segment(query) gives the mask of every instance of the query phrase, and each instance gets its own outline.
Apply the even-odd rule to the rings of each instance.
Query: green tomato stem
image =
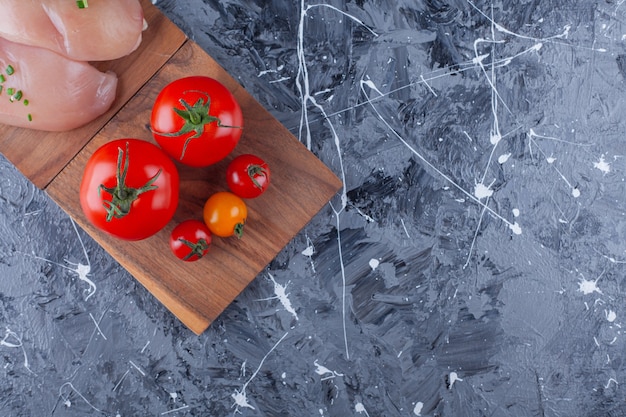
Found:
[[[239,239],[241,239],[243,237],[244,229],[244,223],[237,223],[234,228],[234,235]]]
[[[180,160],[183,160],[189,143],[194,139],[201,137],[205,130],[205,126],[215,122],[218,127],[233,128],[240,129],[243,127],[224,125],[219,118],[209,114],[211,102],[210,96],[207,96],[205,102],[201,97],[192,106],[183,99],[178,100],[184,108],[184,110],[175,107],[171,109],[180,117],[184,120],[183,126],[178,131],[170,133],[160,132],[153,132],[161,136],[176,138],[193,132],[194,134],[186,138],[180,158]]]
[[[256,176],[261,176],[266,177],[266,169],[260,165],[255,164],[248,166],[247,173],[256,188],[261,189],[262,189],[262,185],[257,181]]]
[[[126,149],[118,148],[118,156],[116,172],[116,183],[115,187],[107,187],[102,183],[98,188],[98,192],[100,196],[103,190],[112,196],[111,200],[104,200],[103,205],[107,214],[106,221],[108,222],[115,218],[122,218],[129,214],[133,203],[138,199],[141,194],[158,189],[154,184],[160,175],[162,171],[161,169],[140,188],[134,188],[126,186],[126,181],[129,165],[129,143],[126,141]]]
[[[203,238],[199,239],[197,243],[194,243],[188,240],[181,238],[177,240],[189,247],[191,249],[190,253],[183,258],[182,259],[186,261],[190,259],[194,256],[196,256],[200,259],[204,256],[204,252],[209,249],[209,245],[207,241]]]

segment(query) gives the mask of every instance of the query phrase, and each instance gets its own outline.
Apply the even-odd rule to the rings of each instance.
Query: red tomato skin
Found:
[[[229,164],[226,171],[226,179],[228,187],[233,193],[242,198],[250,199],[258,197],[266,191],[270,183],[270,169],[266,162],[261,158],[252,154],[243,154],[234,158]],[[255,167],[260,167],[263,173],[257,173],[250,176],[249,169]],[[252,178],[257,182],[255,183]]]
[[[192,262],[200,259],[209,252],[210,247],[212,240],[212,234],[204,222],[195,219],[191,219],[182,222],[174,228],[170,236],[170,248],[173,254],[178,258],[186,262]],[[192,248],[185,243],[184,241],[197,245],[202,238],[206,243],[206,248],[198,254],[192,253]]]
[[[162,229],[172,218],[177,208],[179,197],[179,175],[176,167],[170,157],[154,144],[140,139],[129,138],[114,140],[103,145],[94,152],[86,164],[80,187],[80,203],[87,220],[99,229],[122,240],[136,241],[152,236]],[[154,183],[157,189],[143,193],[132,204],[128,215],[122,218],[113,218],[108,222],[104,201],[111,201],[111,195],[105,191],[100,191],[100,186],[115,187],[117,183],[116,173],[119,149],[125,150],[128,143],[128,170],[125,184],[130,187],[139,188],[144,185],[161,170],[161,173]]]
[[[209,77],[201,76],[191,76],[178,79],[165,86],[156,98],[151,115],[151,128],[155,140],[172,158],[184,164],[195,167],[205,167],[216,163],[222,160],[234,150],[241,137],[243,129],[243,114],[237,101],[230,91],[218,81]],[[194,139],[195,132],[190,132],[177,136],[171,136],[183,128],[185,120],[172,109],[185,110],[185,106],[181,103],[181,99],[191,106],[200,100],[206,101],[210,97],[209,115],[219,119],[222,126],[218,126],[218,122],[212,122],[204,125],[204,130],[200,137]]]

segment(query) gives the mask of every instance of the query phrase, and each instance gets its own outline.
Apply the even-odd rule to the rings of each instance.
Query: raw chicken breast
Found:
[[[87,123],[107,111],[115,98],[117,83],[117,77],[113,74],[100,72],[86,62],[74,61],[46,49],[16,44],[0,37],[0,123],[28,128],[51,131],[61,131],[70,130]]]
[[[0,0],[0,36],[17,43],[46,48],[75,60],[84,61],[100,61],[116,59],[129,54],[137,48],[141,41],[143,25],[143,10],[138,0],[90,0],[88,8],[80,9],[74,0]]]

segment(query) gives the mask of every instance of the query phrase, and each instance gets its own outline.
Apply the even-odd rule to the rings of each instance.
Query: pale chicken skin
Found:
[[[117,84],[116,74],[101,72],[85,62],[71,60],[57,53],[42,48],[20,45],[0,38],[0,123],[10,125],[48,131],[67,131],[83,125],[93,120],[107,111],[115,99]]]
[[[80,9],[74,0],[0,0],[0,36],[17,43],[40,47],[54,51],[69,58],[80,61],[103,61],[116,59],[129,54],[140,45],[144,21],[142,8],[138,0],[91,0],[87,8]]]
[[[87,8],[79,8],[75,0],[0,0],[0,97],[0,124],[50,131],[66,131],[85,125],[106,112],[111,106],[115,98],[117,85],[117,76],[112,73],[103,73],[90,66],[89,62],[114,60],[132,53],[141,43],[145,22],[142,7],[139,0],[90,0]]]

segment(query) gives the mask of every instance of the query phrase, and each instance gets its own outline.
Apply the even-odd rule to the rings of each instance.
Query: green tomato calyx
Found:
[[[244,226],[245,222],[240,222],[242,223],[237,223],[234,227],[234,235],[239,239],[241,239],[243,236],[244,230]]]
[[[170,133],[160,132],[155,132],[159,135],[166,137],[180,137],[193,132],[193,134],[186,138],[179,160],[183,160],[189,143],[194,139],[199,138],[204,134],[205,126],[215,122],[217,127],[234,128],[242,128],[237,126],[231,126],[222,124],[220,118],[213,116],[209,114],[211,104],[211,100],[208,95],[205,102],[201,97],[192,106],[183,99],[178,100],[184,109],[175,107],[171,109],[184,120],[184,124],[178,131]]]
[[[203,257],[205,252],[209,249],[209,243],[203,238],[199,239],[197,243],[181,238],[177,240],[190,248],[190,253],[186,255],[183,259],[185,261],[190,259],[195,256],[199,259]]]
[[[126,185],[126,178],[129,166],[129,143],[126,141],[126,149],[118,148],[118,155],[116,173],[116,183],[115,187],[107,187],[102,183],[98,188],[99,196],[104,191],[112,196],[111,200],[104,200],[103,205],[107,214],[106,221],[108,222],[115,218],[122,218],[129,214],[133,203],[138,199],[141,194],[158,189],[154,184],[160,175],[162,171],[161,169],[140,188],[133,188]]]
[[[263,188],[256,178],[257,176],[266,177],[267,173],[266,169],[263,166],[255,164],[253,164],[247,167],[247,173],[249,177],[253,183],[256,188],[261,189]]]

